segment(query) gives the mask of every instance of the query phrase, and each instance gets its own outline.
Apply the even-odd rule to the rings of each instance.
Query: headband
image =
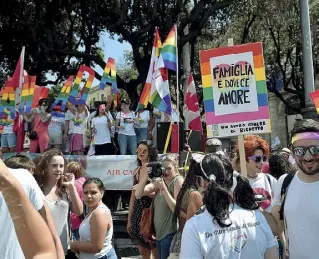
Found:
[[[306,139],[319,140],[319,132],[305,132],[303,133],[298,133],[292,137],[291,143],[294,144],[294,142],[297,142],[295,141]]]

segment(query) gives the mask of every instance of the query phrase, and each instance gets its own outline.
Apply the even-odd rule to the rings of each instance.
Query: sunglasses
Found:
[[[265,156],[251,156],[247,158],[251,160],[252,160],[256,163],[266,162],[267,161],[267,157]]]
[[[308,150],[310,154],[314,156],[315,155],[319,155],[319,146],[315,146],[305,147],[297,146],[299,147],[293,147],[293,154],[296,156],[300,157],[305,155]]]
[[[146,154],[148,150],[146,149],[138,148],[136,151],[137,154]]]

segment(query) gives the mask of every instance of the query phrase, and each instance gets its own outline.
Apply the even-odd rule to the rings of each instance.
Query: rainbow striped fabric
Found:
[[[165,67],[166,68],[175,71],[177,71],[177,56],[176,58],[177,52],[177,32],[176,25],[174,25],[168,35],[163,45],[163,47],[161,51],[161,55],[162,55]]]
[[[28,114],[32,113],[31,112],[34,93],[36,80],[36,76],[30,76],[26,75],[28,76],[24,76],[24,81],[22,87],[21,98],[19,110],[19,111],[21,115],[24,111]]]
[[[52,115],[59,117],[64,117],[64,112],[66,104],[70,95],[72,84],[73,81],[75,76],[69,76],[69,77],[65,83],[59,94],[55,100],[52,106]],[[57,108],[57,106],[60,106],[59,111],[55,111]]]
[[[162,48],[162,44],[158,29],[159,28],[155,28],[155,33],[153,45],[151,58],[150,65],[148,72],[148,74],[145,85],[141,94],[137,109],[144,108],[146,108],[148,104],[150,96],[153,74],[155,70],[157,61],[159,57]]]
[[[118,103],[119,96],[118,95],[117,81],[116,76],[116,63],[114,58],[109,57],[105,67],[104,70],[103,75],[100,82],[100,86],[99,84],[100,89],[104,90],[106,86],[106,84],[110,84],[112,86],[113,98],[115,107],[117,107]]]
[[[313,102],[313,103],[315,106],[317,114],[319,114],[319,90],[316,91],[311,93],[310,96]]]
[[[0,118],[3,118],[3,116],[6,116],[6,112],[8,112],[9,110],[10,116],[13,120],[14,119],[16,114],[15,111],[15,82],[11,79],[13,78],[9,78],[6,83],[4,87],[2,92],[2,96],[0,102]]]
[[[95,71],[91,68],[87,66],[83,65],[81,65],[78,72],[74,83],[70,94],[69,99],[70,103],[75,104],[73,105],[85,104],[87,97],[92,85],[95,75]],[[87,79],[82,92],[81,92],[79,88],[82,80],[82,77],[86,71],[89,75],[88,79]]]
[[[115,59],[110,57],[109,57],[105,67],[104,70],[103,75],[101,79],[99,87],[103,90],[104,89],[105,89],[107,83],[111,84],[112,86],[113,92],[114,94],[117,93],[117,89],[116,70],[116,66]]]

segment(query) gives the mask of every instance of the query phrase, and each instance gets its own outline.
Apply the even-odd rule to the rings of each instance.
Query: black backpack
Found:
[[[291,182],[295,175],[295,173],[291,173],[287,175],[284,180],[281,189],[281,197],[284,197],[281,206],[279,213],[280,215],[280,220],[283,220],[284,218],[284,207],[286,198],[286,194],[289,186]]]

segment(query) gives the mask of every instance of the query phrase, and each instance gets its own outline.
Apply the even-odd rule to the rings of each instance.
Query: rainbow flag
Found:
[[[36,76],[30,76],[26,75],[28,76],[24,76],[24,81],[22,87],[21,98],[19,110],[19,111],[21,115],[24,111],[28,114],[32,113],[31,112],[34,93],[36,80]]]
[[[89,150],[87,154],[89,156],[91,156],[95,154],[95,147],[94,134],[92,134],[90,145]]]
[[[138,109],[143,107],[146,108],[149,101],[151,90],[152,81],[153,75],[155,71],[156,65],[158,59],[162,48],[162,44],[158,29],[156,26],[155,31],[153,46],[152,51],[150,64],[146,81],[142,92],[140,98],[138,105]]]
[[[72,89],[69,98],[70,103],[75,104],[73,105],[85,104],[87,97],[92,85],[95,75],[95,71],[91,68],[87,66],[83,65],[81,65],[78,72],[74,83],[71,89]],[[83,76],[85,72],[89,74],[89,76],[85,83],[83,91],[80,91],[80,86],[82,79]]]
[[[107,83],[111,84],[112,85],[113,93],[117,93],[117,89],[116,70],[116,66],[115,59],[110,57],[108,60],[104,69],[103,75],[101,79],[99,87],[103,90],[105,89]]]
[[[168,35],[163,45],[163,47],[161,51],[161,54],[163,58],[165,68],[175,71],[177,71],[177,32],[176,25],[174,25]]]
[[[104,70],[103,75],[101,79],[99,87],[103,90],[105,89],[107,83],[111,85],[112,86],[113,98],[115,107],[117,107],[118,103],[119,96],[118,95],[117,81],[116,70],[116,66],[115,59],[110,57],[109,57],[105,67]]]
[[[15,118],[16,113],[15,112],[15,84],[11,77],[9,78],[6,83],[3,89],[2,96],[0,102],[0,118],[6,117],[9,112],[10,118],[14,120]]]
[[[155,107],[165,113],[171,116],[172,109],[168,77],[168,69],[164,67],[164,63],[163,60],[162,55],[161,53],[157,63],[156,69],[153,75],[153,77],[150,98],[150,103]]]
[[[319,90],[316,91],[311,93],[310,92],[310,96],[315,106],[317,113],[318,115],[319,113]]]
[[[51,108],[52,110],[51,114],[57,117],[64,117],[64,111],[69,97],[71,92],[72,83],[75,77],[76,76],[69,76],[69,77],[62,88],[59,94],[55,100]]]

